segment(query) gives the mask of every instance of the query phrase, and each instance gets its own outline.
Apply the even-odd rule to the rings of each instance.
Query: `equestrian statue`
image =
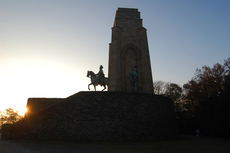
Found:
[[[104,89],[102,90],[103,92],[106,88],[107,85],[108,87],[108,78],[105,77],[103,70],[103,66],[101,65],[100,64],[99,71],[96,75],[93,71],[87,71],[87,77],[90,77],[91,78],[91,82],[88,86],[89,91],[90,90],[89,86],[92,85],[94,86],[95,92],[96,90],[96,86],[99,85],[104,86]]]

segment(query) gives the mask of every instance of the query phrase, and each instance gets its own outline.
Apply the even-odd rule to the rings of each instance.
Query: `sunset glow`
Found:
[[[141,13],[141,19],[143,19],[143,25],[147,30],[148,44],[151,63],[151,68],[154,81],[162,80],[163,81],[176,83],[182,86],[192,78],[196,69],[205,65],[211,66],[218,62],[222,64],[224,60],[229,57],[230,45],[230,16],[230,1],[193,1],[151,0],[133,1],[127,0],[105,1],[86,0],[82,1],[70,0],[56,0],[58,1],[48,0],[30,1],[22,0],[18,1],[6,0],[0,1],[0,103],[0,111],[10,108],[18,110],[20,114],[24,114],[28,97],[64,98],[81,91],[88,91],[88,85],[91,81],[86,76],[88,70],[98,73],[101,64],[104,68],[105,77],[108,77],[108,69],[109,45],[111,42],[111,29],[114,23],[115,13],[118,7],[137,8]],[[93,86],[89,87],[93,92]],[[97,90],[103,89],[98,86]]]
[[[82,82],[74,78],[74,76],[68,75],[68,69],[59,70],[54,66],[48,66],[42,65],[38,66],[31,64],[28,66],[17,67],[14,72],[11,72],[11,74],[0,82],[1,89],[0,87],[0,93],[4,93],[1,97],[1,101],[5,101],[1,105],[1,107],[6,108],[12,108],[19,111],[20,116],[25,114],[26,108],[27,99],[31,97],[53,97],[64,98],[81,90],[79,89],[84,87]],[[82,80],[88,80],[82,73]],[[75,76],[79,75],[76,71]]]

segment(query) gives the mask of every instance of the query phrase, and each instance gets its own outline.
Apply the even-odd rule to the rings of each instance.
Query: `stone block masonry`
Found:
[[[19,122],[12,125],[10,135],[10,139],[28,139],[51,140],[63,140],[86,141],[144,141],[165,140],[176,139],[178,134],[173,102],[168,98],[151,94],[141,93],[113,92],[79,92],[35,114],[29,115]]]

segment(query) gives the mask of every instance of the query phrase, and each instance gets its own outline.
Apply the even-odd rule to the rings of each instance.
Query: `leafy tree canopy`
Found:
[[[17,110],[14,110],[13,108],[9,108],[1,112],[0,113],[0,122],[1,120],[0,126],[3,124],[7,123],[11,124],[18,121],[24,117],[20,115],[19,115]]]
[[[219,95],[222,90],[223,92],[226,81],[226,76],[230,74],[230,58],[227,60],[225,60],[224,65],[222,65],[218,63],[213,66],[213,68],[209,68],[211,67],[205,65],[200,69],[196,69],[195,76],[183,86],[183,87],[187,94],[187,98],[193,102],[195,103],[200,101],[204,101],[214,95]]]

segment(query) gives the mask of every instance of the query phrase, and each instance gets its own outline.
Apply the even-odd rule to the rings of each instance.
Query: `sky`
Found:
[[[119,7],[132,8],[137,8],[141,14],[143,21],[143,25],[147,30],[148,41],[152,71],[153,81],[161,81],[177,83],[181,86],[189,81],[194,75],[196,68],[200,68],[205,65],[212,67],[216,63],[223,64],[224,60],[230,57],[230,0],[116,0],[11,0],[0,0],[0,112],[10,107],[18,110],[21,115],[25,112],[26,104],[29,97],[65,98],[80,91],[88,91],[88,85],[91,81],[86,76],[88,70],[94,71],[96,74],[99,70],[99,66],[103,64],[105,76],[108,77],[109,42],[111,44],[111,34],[117,8]],[[103,89],[98,86],[97,90]]]

